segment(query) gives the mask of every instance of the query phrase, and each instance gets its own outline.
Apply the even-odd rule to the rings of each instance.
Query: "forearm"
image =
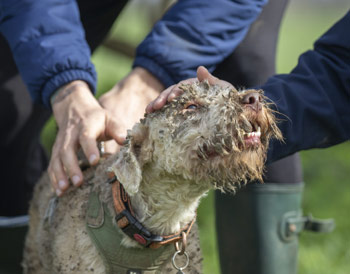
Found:
[[[315,49],[307,52],[301,56],[295,69],[289,75],[278,75],[271,78],[261,88],[265,91],[265,95],[271,99],[277,106],[277,110],[282,114],[278,116],[282,121],[279,126],[285,138],[285,143],[273,142],[269,153],[268,162],[272,162],[298,151],[314,148],[325,148],[345,141],[350,138],[350,37],[348,32],[350,28],[350,12],[335,25],[315,43]]]
[[[205,66],[211,71],[215,70],[216,65],[226,58],[237,46],[242,41],[248,30],[250,25],[257,18],[261,11],[262,7],[266,4],[267,0],[248,0],[244,1],[226,0],[183,0],[177,2],[154,27],[152,31],[140,45],[137,50],[137,54],[134,65],[144,67],[159,79],[166,87],[188,78],[195,77],[197,67],[201,65]]]
[[[47,0],[45,1],[23,1],[3,0],[0,2],[1,10],[0,18],[1,20],[0,29],[2,33],[6,38],[12,50],[17,66],[26,85],[34,101],[42,103],[49,107],[49,99],[52,93],[61,86],[74,80],[82,80],[89,84],[91,90],[94,91],[96,83],[96,74],[93,66],[90,60],[90,51],[84,37],[84,32],[80,20],[78,7],[74,0],[68,1]]]

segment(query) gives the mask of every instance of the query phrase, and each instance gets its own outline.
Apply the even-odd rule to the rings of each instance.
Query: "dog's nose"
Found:
[[[242,102],[245,106],[249,107],[256,111],[260,111],[262,108],[262,102],[261,104],[262,99],[261,95],[259,93],[255,92],[252,92],[247,94],[243,97]]]

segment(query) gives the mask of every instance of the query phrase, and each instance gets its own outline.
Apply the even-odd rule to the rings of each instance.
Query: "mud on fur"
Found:
[[[48,174],[44,175],[36,186],[30,208],[30,227],[26,242],[23,266],[26,273],[105,273],[107,268],[97,249],[88,235],[86,225],[88,201],[91,193],[98,193],[100,201],[107,209],[114,222],[116,214],[114,210],[111,185],[105,183],[108,179],[107,170],[112,170],[130,197],[132,207],[138,220],[153,234],[169,235],[178,231],[189,223],[195,216],[200,199],[212,188],[234,191],[236,186],[252,179],[261,179],[269,140],[274,137],[281,139],[272,111],[268,109],[262,91],[252,90],[237,91],[233,88],[224,88],[204,82],[183,86],[184,94],[159,110],[146,116],[128,132],[127,142],[120,152],[99,163],[97,167],[91,167],[84,171],[85,182],[78,188],[71,187],[64,196],[60,197],[54,207],[49,207],[49,201],[56,196],[50,185]],[[199,242],[195,229],[190,235],[188,250],[190,257],[190,264],[185,273],[201,273]],[[121,248],[143,250],[147,249],[115,227],[116,233],[122,233]],[[177,272],[169,265],[170,257],[152,273],[164,273]]]
[[[169,134],[173,148],[168,148],[169,144],[163,147],[163,155],[167,154],[167,150],[172,154],[176,151],[177,155],[181,160],[169,173],[180,171],[185,178],[192,179],[201,184],[205,181],[217,188],[230,191],[234,190],[237,184],[245,183],[249,180],[262,180],[262,176],[266,153],[270,138],[276,138],[282,140],[281,134],[276,124],[272,110],[266,107],[267,104],[262,90],[246,90],[238,91],[232,87],[223,88],[218,86],[210,86],[206,81],[204,83],[182,86],[184,92],[182,96],[176,99],[172,103],[165,106],[161,113],[156,113],[149,115],[153,118],[161,115],[163,122],[171,125],[167,133],[161,128],[166,125],[160,126],[158,134],[154,131],[158,138],[165,139],[165,135]],[[260,109],[257,111],[249,107],[249,103],[242,103],[246,97],[254,93],[259,94]],[[260,142],[253,146],[247,145],[245,141],[247,135],[258,130]],[[168,168],[174,166],[168,164]]]

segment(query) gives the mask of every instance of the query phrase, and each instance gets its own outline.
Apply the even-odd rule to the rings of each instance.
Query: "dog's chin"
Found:
[[[243,180],[246,181],[253,181],[255,180],[262,181],[262,177],[264,169],[264,166],[266,158],[266,150],[264,146],[260,144],[258,145],[254,143],[254,144],[249,146],[241,153],[240,160],[240,165],[245,172]]]
[[[197,162],[193,167],[192,174],[195,174],[195,177],[200,178],[199,183],[205,181],[211,184],[214,189],[218,189],[225,192],[235,192],[236,189],[250,181],[262,180],[266,151],[265,146],[260,143],[259,144],[255,143],[244,146],[244,149],[226,154],[220,153],[214,150],[208,150],[205,156],[198,157],[196,161],[192,161],[192,163]]]

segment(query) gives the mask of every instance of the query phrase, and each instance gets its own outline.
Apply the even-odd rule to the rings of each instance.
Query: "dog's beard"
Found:
[[[165,141],[169,135],[167,147],[172,153],[171,157],[164,157],[164,169],[171,174],[182,176],[185,180],[189,179],[200,184],[210,185],[222,190],[234,191],[235,187],[251,180],[261,180],[269,139],[273,137],[280,139],[280,134],[271,111],[263,106],[261,111],[256,111],[240,103],[235,92],[229,96],[215,96],[211,99],[189,96],[168,105],[167,123],[171,123],[171,130],[168,135],[163,131],[162,137]],[[187,102],[193,102],[199,106],[195,111],[184,111]],[[173,158],[181,159],[173,168]],[[172,144],[173,149],[168,146]]]
[[[271,133],[267,136],[262,136],[261,140],[253,144],[246,143],[246,131],[239,127],[236,129],[231,126],[225,126],[222,128],[218,128],[212,136],[206,139],[202,138],[198,138],[193,141],[197,144],[182,147],[182,158],[184,161],[183,170],[188,176],[185,177],[196,180],[199,184],[209,184],[213,187],[225,191],[234,192],[237,187],[252,180],[262,180],[266,151]],[[263,126],[264,134],[268,133]],[[196,146],[196,150],[190,149]]]
[[[260,147],[248,149],[240,152],[235,152],[222,157],[218,156],[209,160],[203,165],[205,169],[205,179],[210,180],[213,187],[222,191],[235,192],[235,189],[241,185],[253,180],[257,180],[262,181],[262,177],[263,173],[266,151],[263,146],[258,146]]]

